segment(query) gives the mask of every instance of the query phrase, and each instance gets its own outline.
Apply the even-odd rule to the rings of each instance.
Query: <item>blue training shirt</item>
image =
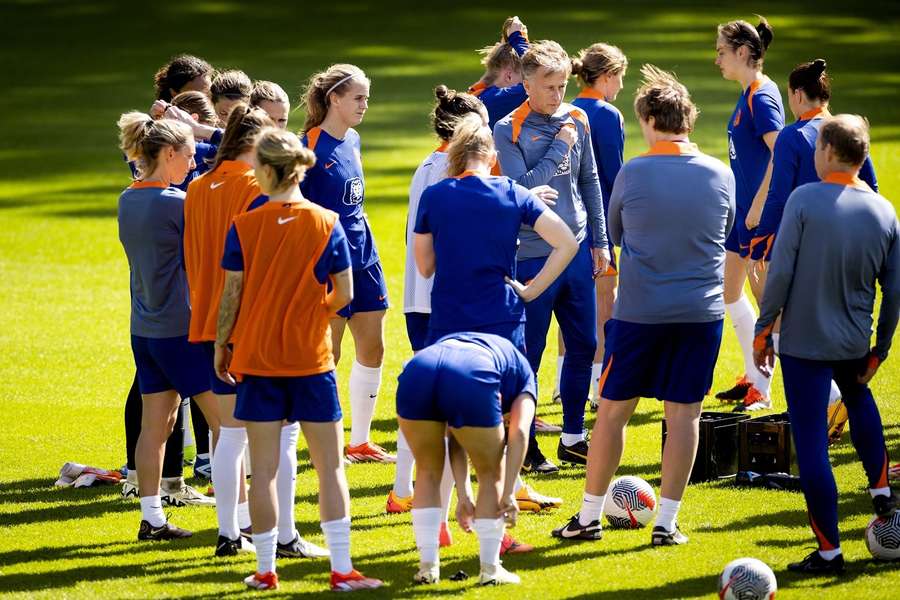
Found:
[[[302,137],[302,143],[316,154],[316,164],[308,170],[300,187],[304,197],[338,214],[349,244],[353,271],[364,270],[378,262],[379,258],[372,234],[364,212],[365,187],[361,160],[359,135],[353,128],[348,130],[343,140],[338,140],[319,127],[314,127]]]
[[[420,200],[414,229],[415,233],[433,235],[436,265],[431,301],[430,326],[435,329],[451,329],[460,331],[492,324],[525,321],[524,303],[503,278],[516,278],[516,257],[519,229],[524,224],[532,227],[547,206],[527,189],[502,176],[482,176],[465,172],[459,176],[448,178],[425,189]]]
[[[616,177],[624,162],[624,144],[625,140],[624,119],[620,111],[614,106],[606,101],[603,96],[591,88],[584,88],[572,102],[572,105],[582,109],[587,115],[590,128],[591,141],[603,198],[604,215],[608,214],[609,202]]]
[[[506,87],[499,87],[494,85],[488,86],[480,81],[469,87],[468,92],[479,98],[487,110],[489,118],[489,126],[492,130],[497,121],[509,114],[524,102],[528,97],[522,82],[515,85]],[[528,39],[522,33],[517,31],[509,35],[508,43],[521,58],[530,46]]]
[[[819,131],[826,117],[830,116],[826,109],[818,108],[801,115],[796,122],[785,127],[779,134],[774,148],[773,171],[771,182],[761,219],[751,246],[751,258],[757,260],[770,258],[774,240],[779,228],[787,199],[794,190],[804,184],[818,182],[819,178],[815,168],[814,155]],[[860,179],[864,181],[877,193],[878,187],[873,164],[868,156],[859,173]]]
[[[440,354],[442,368],[452,368],[476,377],[483,367],[478,355],[489,355],[493,359],[494,367],[500,378],[500,401],[502,414],[507,414],[511,409],[513,401],[521,394],[530,394],[535,403],[537,398],[535,376],[527,360],[507,338],[492,334],[469,332],[460,332],[443,336],[434,344],[423,350],[420,354]],[[476,345],[475,352],[452,352],[452,348],[460,343]],[[422,360],[428,360],[426,355]]]
[[[749,210],[755,196],[764,178],[771,156],[771,152],[763,139],[764,134],[780,131],[784,126],[785,117],[781,96],[776,84],[766,76],[753,82],[740,96],[727,128],[729,140],[729,155],[731,168],[734,173],[737,187],[736,202],[739,210]]]

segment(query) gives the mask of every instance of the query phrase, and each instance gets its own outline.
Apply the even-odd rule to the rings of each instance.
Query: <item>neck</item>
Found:
[[[233,160],[244,162],[253,165],[255,162],[254,153],[251,151],[241,153]]]
[[[690,143],[689,137],[687,133],[678,134],[663,132],[653,130],[648,141],[651,147],[659,142],[677,142]]]
[[[589,88],[598,94],[603,97],[604,100],[606,100],[606,94],[602,87],[599,79]]]
[[[171,183],[171,182],[167,174],[166,174],[164,166],[160,164],[155,170],[145,177],[140,180],[143,182],[158,182],[168,187]]]
[[[553,111],[548,112],[544,110],[537,107],[529,100],[528,102],[529,106],[532,111],[542,115],[548,116],[553,114]]]
[[[820,101],[816,101],[814,102],[804,102],[799,104],[799,111],[800,115],[801,115],[816,109],[825,108],[827,109],[827,104]]]
[[[481,175],[486,175],[490,174],[490,167],[488,163],[481,159],[471,159],[467,161],[465,167],[465,171],[469,171]]]
[[[269,195],[269,202],[299,202],[305,200],[300,190],[299,185],[291,184],[286,187],[274,192]]]
[[[320,128],[336,139],[343,140],[349,127],[336,113],[336,111],[329,111],[321,125]]]
[[[748,69],[739,76],[739,80],[741,84],[743,90],[746,90],[754,81],[762,79],[764,76],[762,72],[754,69]]]

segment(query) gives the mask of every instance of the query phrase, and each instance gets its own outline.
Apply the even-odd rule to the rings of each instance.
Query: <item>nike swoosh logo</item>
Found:
[[[279,217],[277,221],[279,225],[284,224],[297,218],[295,215],[294,217],[284,218]]]
[[[224,181],[220,181],[222,182],[212,183],[210,185],[210,189],[215,189],[219,187],[225,183]]]
[[[538,135],[535,135],[531,136],[531,138],[532,141],[536,141],[542,137],[543,136]]]
[[[562,537],[567,538],[573,538],[578,536],[581,530],[570,530],[568,526],[561,531]]]
[[[329,163],[325,163],[324,167],[326,168],[324,169],[329,169],[336,164],[336,161],[333,161]]]

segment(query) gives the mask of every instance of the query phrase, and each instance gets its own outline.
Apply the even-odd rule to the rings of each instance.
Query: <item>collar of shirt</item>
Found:
[[[163,189],[170,187],[158,181],[134,181],[129,187],[128,189],[160,188]]]
[[[820,106],[805,112],[798,117],[798,121],[806,121],[811,120],[818,117],[821,118],[827,118],[831,116],[826,106]]]
[[[852,187],[863,190],[872,190],[866,183],[859,179],[858,174],[846,172],[834,171],[827,174],[825,178],[821,181],[828,183]]]
[[[599,100],[606,101],[605,97],[599,92],[593,88],[586,87],[581,89],[580,93],[577,96],[577,98],[587,98]]]
[[[644,156],[669,155],[694,155],[700,153],[696,144],[683,141],[657,141]]]

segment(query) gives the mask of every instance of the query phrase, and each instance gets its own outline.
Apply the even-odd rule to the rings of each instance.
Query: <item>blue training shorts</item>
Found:
[[[429,327],[430,313],[409,312],[404,314],[405,318],[407,333],[411,348],[413,352],[417,352],[423,349],[428,345],[429,339]]]
[[[700,323],[678,323],[642,324],[610,319],[605,326],[605,345],[604,370],[600,380],[600,397],[610,400],[627,400],[637,397],[650,398],[688,404],[702,401],[710,389],[721,342],[723,320]]]
[[[221,380],[217,375],[215,371],[214,361],[215,351],[215,346],[214,342],[203,342],[199,344],[203,349],[206,355],[206,363],[210,388],[215,394],[222,395],[231,395],[236,394],[237,388]]]
[[[726,250],[732,252],[739,254],[742,258],[749,256],[750,252],[752,239],[755,235],[756,228],[748,229],[745,223],[749,207],[742,207],[738,205],[736,207],[734,224],[730,233],[726,240],[725,245]]]
[[[342,417],[338,396],[334,371],[329,371],[321,374],[295,377],[271,377],[246,375],[238,384],[234,417],[241,420],[259,422],[267,422],[283,420],[329,423],[339,421]]]
[[[408,363],[399,377],[396,399],[397,414],[404,419],[446,422],[450,427],[496,427],[502,423],[501,394],[501,379],[493,358],[489,354],[473,350],[472,344],[461,344],[459,350],[451,353],[426,353],[417,355]]]
[[[380,261],[362,270],[353,271],[353,299],[349,305],[338,311],[339,316],[349,319],[354,313],[380,311],[388,308],[388,293],[384,274]]]
[[[141,394],[151,394],[175,389],[183,399],[211,390],[207,374],[206,355],[199,345],[189,343],[187,335],[167,338],[150,338],[132,335],[131,344],[137,370],[138,382]]]

